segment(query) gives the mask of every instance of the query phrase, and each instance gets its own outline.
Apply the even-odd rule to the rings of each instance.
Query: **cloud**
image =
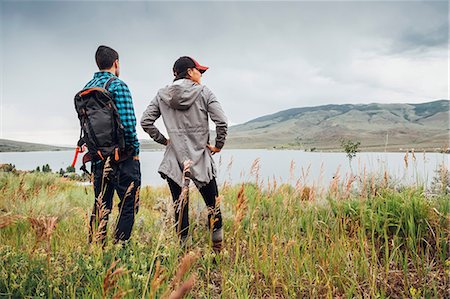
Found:
[[[49,144],[78,138],[78,125],[73,106],[73,96],[92,76],[96,69],[93,56],[98,44],[108,44],[119,51],[121,64],[121,77],[131,88],[138,120],[158,89],[172,81],[171,66],[179,56],[190,55],[210,67],[203,80],[217,95],[231,123],[241,123],[262,115],[294,107],[334,103],[383,102],[419,102],[447,97],[448,2],[366,2],[101,2],[2,2],[1,22],[2,28],[1,44],[3,117],[3,138],[47,139]],[[149,137],[138,127],[139,138]]]

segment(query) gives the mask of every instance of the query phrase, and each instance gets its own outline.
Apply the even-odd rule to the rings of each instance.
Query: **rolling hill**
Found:
[[[257,118],[242,124],[230,127],[226,145],[226,149],[237,148],[286,148],[310,150],[340,150],[340,140],[343,138],[361,142],[361,151],[377,151],[381,150],[396,151],[413,148],[417,150],[438,151],[443,149],[448,150],[449,144],[449,103],[449,99],[417,104],[359,104],[327,105],[312,107],[293,108]],[[70,148],[0,139],[0,152],[50,151],[55,150],[72,150]],[[160,150],[165,148],[149,139],[140,140],[142,150]],[[215,133],[211,131],[211,138],[214,139]]]
[[[32,143],[16,141],[4,139],[0,139],[0,152],[17,152],[40,151],[51,151],[70,150],[70,148],[49,145]]]
[[[420,104],[358,104],[328,105],[313,107],[293,108],[257,118],[243,124],[230,127],[227,143],[227,148],[295,148],[309,150],[313,149],[322,150],[340,149],[340,139],[343,138],[361,141],[361,150],[385,150],[396,151],[411,148],[418,150],[436,150],[449,147],[449,100],[439,100]]]

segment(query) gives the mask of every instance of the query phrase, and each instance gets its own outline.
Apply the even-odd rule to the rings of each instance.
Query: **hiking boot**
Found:
[[[216,253],[220,253],[223,247],[223,232],[222,228],[220,228],[212,232],[211,236],[212,244],[213,251]]]

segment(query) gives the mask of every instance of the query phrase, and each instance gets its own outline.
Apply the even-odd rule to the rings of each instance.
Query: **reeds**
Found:
[[[109,215],[112,212],[106,208],[106,204],[103,202],[102,195],[101,195],[96,199],[94,212],[91,216],[90,229],[90,238],[93,243],[98,243],[105,244],[106,239],[107,235],[107,227]]]
[[[8,214],[1,215],[0,218],[0,229],[7,227],[13,224],[19,219],[23,218],[22,216],[18,215],[13,215],[10,213],[6,213]]]
[[[181,298],[185,295],[191,290],[195,283],[197,275],[193,274],[183,281],[184,276],[188,273],[199,257],[198,253],[191,251],[183,256],[176,268],[177,270],[174,277],[171,282],[167,290],[161,297],[171,299],[177,299]]]
[[[150,289],[149,298],[155,298],[157,292],[166,278],[165,272],[161,265],[159,259],[156,263],[155,273],[150,284]]]
[[[117,264],[122,260],[119,259],[112,262],[105,275],[103,281],[102,298],[108,298],[119,299],[124,297],[128,293],[133,290],[129,290],[125,291],[118,285],[118,280],[125,274],[130,273],[125,268],[121,267],[116,268]],[[115,292],[113,291],[117,290],[111,297],[110,293]]]
[[[448,194],[440,184],[430,197],[424,187],[415,185],[397,188],[389,174],[383,170],[376,174],[369,173],[362,164],[352,176],[337,172],[325,191],[326,200],[322,199],[319,185],[311,180],[306,167],[298,179],[294,176],[295,186],[284,183],[277,177],[263,185],[252,182],[228,187],[220,192],[224,203],[222,213],[227,240],[221,254],[214,255],[204,241],[210,235],[203,229],[198,229],[204,222],[193,223],[191,234],[197,251],[185,256],[169,227],[160,223],[162,216],[174,217],[166,207],[156,208],[155,202],[170,202],[168,188],[142,188],[140,213],[146,229],[133,232],[131,240],[125,247],[107,246],[102,250],[80,242],[80,229],[86,209],[91,206],[92,191],[86,196],[83,187],[66,188],[56,183],[56,190],[42,189],[52,195],[63,194],[71,205],[66,217],[59,219],[57,226],[51,225],[51,272],[44,269],[47,255],[39,253],[29,255],[35,232],[26,222],[8,219],[13,215],[36,218],[34,210],[29,212],[14,205],[8,206],[8,213],[0,217],[7,225],[0,232],[0,291],[14,297],[73,297],[180,298],[188,294],[194,298],[367,298],[384,297],[395,298],[416,297],[445,298],[449,290],[449,239],[450,207]],[[11,202],[21,179],[17,176],[17,181],[1,189],[0,200]],[[448,171],[440,170],[435,180],[448,181]],[[25,176],[22,185],[25,193],[31,192],[29,177]],[[191,192],[191,201],[202,200],[198,192]],[[50,196],[45,204],[51,206],[54,202]]]
[[[51,237],[57,224],[58,218],[53,216],[41,216],[36,218],[30,217],[27,218],[30,223],[32,228],[35,233],[35,244],[33,247],[32,252],[34,252],[40,242],[45,242],[46,244],[47,263],[48,267],[50,266],[51,246]]]
[[[246,214],[248,206],[247,202],[247,198],[245,194],[245,189],[244,184],[242,184],[238,192],[237,197],[237,204],[236,202],[234,221],[234,226],[236,230],[239,228],[242,221]]]

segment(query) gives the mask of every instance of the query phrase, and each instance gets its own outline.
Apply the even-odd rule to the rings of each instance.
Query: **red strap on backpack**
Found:
[[[75,150],[75,155],[73,161],[71,165],[71,167],[75,167],[75,165],[77,161],[79,153],[85,152],[84,151],[84,146],[80,147],[81,146],[77,146]]]
[[[73,161],[71,165],[71,167],[75,167],[75,165],[77,161],[78,156],[81,150],[80,147],[77,146],[75,150],[75,155]]]

